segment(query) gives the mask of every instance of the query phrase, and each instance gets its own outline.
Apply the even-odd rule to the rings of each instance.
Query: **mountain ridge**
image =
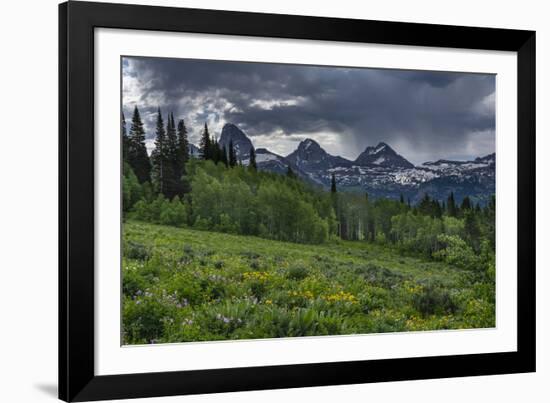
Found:
[[[289,167],[300,178],[314,185],[329,189],[333,174],[338,188],[345,191],[364,191],[375,197],[399,198],[403,194],[414,202],[420,200],[426,192],[438,200],[444,200],[451,191],[455,193],[455,200],[460,201],[462,197],[469,196],[482,202],[488,201],[495,191],[495,176],[496,154],[492,153],[467,161],[458,161],[447,159],[440,159],[436,161],[428,161],[416,166],[399,154],[388,143],[380,142],[375,146],[369,146],[353,161],[340,156],[331,155],[315,140],[307,138],[300,142],[294,151],[285,156],[274,153],[264,147],[255,149],[257,166],[259,170],[285,174]],[[219,142],[220,146],[227,146],[232,141],[238,160],[245,165],[249,164],[250,151],[253,147],[252,142],[245,133],[234,124],[226,123],[223,127]]]

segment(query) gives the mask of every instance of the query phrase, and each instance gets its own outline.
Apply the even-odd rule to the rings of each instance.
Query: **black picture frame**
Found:
[[[531,31],[297,16],[69,1],[59,5],[59,398],[66,401],[82,401],[329,385],[528,372],[535,370],[535,32]],[[508,51],[517,52],[518,228],[517,295],[518,350],[514,352],[273,366],[98,376],[94,372],[94,28],[110,28],[335,41]]]

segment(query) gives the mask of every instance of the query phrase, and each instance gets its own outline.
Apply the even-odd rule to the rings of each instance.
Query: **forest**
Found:
[[[398,200],[369,198],[368,194],[339,191],[335,176],[330,189],[316,187],[298,178],[289,166],[286,175],[257,171],[254,149],[250,149],[250,159],[245,166],[238,161],[232,145],[221,147],[205,125],[201,132],[200,158],[190,158],[187,131],[184,120],[175,121],[173,114],[167,115],[165,121],[159,108],[156,121],[155,147],[149,157],[145,144],[145,132],[137,106],[128,129],[122,116],[124,245],[126,268],[123,272],[125,297],[129,303],[123,306],[127,343],[145,343],[157,340],[167,341],[166,317],[173,319],[173,313],[154,314],[149,325],[143,325],[143,313],[134,305],[152,292],[151,276],[142,278],[131,267],[152,265],[154,244],[136,240],[144,225],[156,225],[193,231],[226,234],[237,243],[240,235],[248,240],[263,239],[281,255],[280,242],[326,249],[345,246],[339,253],[350,247],[360,255],[375,250],[389,257],[390,265],[405,258],[417,259],[413,266],[428,264],[443,265],[442,274],[454,268],[455,272],[448,278],[464,277],[461,288],[485,286],[483,296],[475,300],[484,302],[487,312],[480,322],[470,320],[443,325],[440,317],[464,311],[471,301],[457,302],[460,298],[440,285],[434,286],[389,267],[379,267],[368,259],[363,259],[360,273],[381,281],[383,287],[407,284],[426,298],[421,302],[403,301],[403,308],[417,304],[415,312],[425,319],[439,314],[437,325],[416,326],[423,329],[490,326],[494,321],[495,229],[495,197],[486,205],[473,204],[467,196],[458,203],[451,192],[445,200],[434,200],[427,193],[420,202],[413,205],[402,197]],[[260,263],[253,259],[231,272],[244,289],[237,291],[196,292],[205,299],[201,302],[193,292],[182,288],[173,305],[197,304],[228,303],[227,297],[246,297],[272,304],[276,292],[268,299],[267,284],[279,276],[293,284],[309,278],[312,273],[327,280],[328,264],[325,274],[318,271],[319,262],[308,261],[281,274],[277,263],[269,270],[258,270]],[[353,309],[360,297],[349,290],[351,279],[347,278],[324,292],[310,288],[290,287],[290,293],[297,293],[311,304],[326,304],[331,301],[346,303]],[[210,261],[209,255],[200,257],[183,251],[183,257],[172,263],[177,267],[182,259],[192,265],[212,264],[221,270],[232,265],[223,260]],[[208,335],[174,336],[178,341],[222,337],[212,330]],[[331,334],[350,333],[340,326],[348,314],[344,314]],[[164,299],[175,274],[164,274],[166,283],[163,287]],[[260,337],[279,337],[292,334],[279,329]],[[225,331],[225,338],[257,337]],[[359,326],[349,332],[385,331]],[[284,301],[277,305],[283,310],[297,307]],[[349,268],[334,276],[339,279]],[[402,298],[396,295],[392,307]],[[213,255],[218,245],[211,245]],[[389,330],[406,330],[389,326]],[[229,260],[234,257],[232,252],[225,259]],[[189,233],[181,232],[179,236],[185,237]],[[318,334],[309,330],[304,334]]]

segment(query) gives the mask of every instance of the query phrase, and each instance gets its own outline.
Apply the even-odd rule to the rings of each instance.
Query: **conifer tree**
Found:
[[[183,118],[178,121],[177,131],[178,143],[178,148],[179,152],[178,153],[180,161],[182,174],[184,172],[185,166],[189,159],[189,144],[187,135],[188,133]]]
[[[470,210],[472,207],[470,199],[467,195],[465,198],[464,196],[461,206],[461,210]]]
[[[221,161],[221,152],[218,140],[216,137],[211,143],[211,158],[215,164],[216,164]]]
[[[250,152],[249,166],[252,170],[257,171],[256,156],[254,147],[251,147]]]
[[[404,197],[402,193],[400,195],[400,203],[403,204],[404,204]]]
[[[187,134],[187,130],[183,119],[178,120],[177,133],[177,144],[178,148],[177,155],[177,162],[176,167],[175,174],[179,181],[178,194],[181,198],[184,194],[189,193],[190,187],[187,179],[186,164],[189,159],[189,144]]]
[[[208,129],[207,123],[205,123],[202,135],[200,142],[200,148],[201,158],[205,160],[208,160],[212,158],[211,149],[212,149],[211,144],[211,140],[210,135]]]
[[[447,214],[452,217],[456,217],[457,215],[457,207],[455,203],[454,194],[455,193],[451,192],[447,200]]]
[[[333,194],[337,192],[336,183],[335,175],[333,172],[331,179],[331,193],[333,193]]]
[[[151,157],[153,164],[153,177],[154,185],[157,191],[158,192],[164,194],[167,190],[165,185],[166,183],[166,172],[169,159],[168,156],[169,155],[168,150],[166,134],[164,123],[161,112],[159,107],[156,122],[156,129],[155,148],[152,153]]]
[[[151,163],[147,153],[145,142],[145,133],[139,111],[136,104],[134,111],[128,138],[127,161],[138,179],[139,183],[147,182],[151,180]]]
[[[167,118],[166,129],[166,144],[163,165],[164,170],[163,175],[163,194],[169,199],[171,199],[179,193],[180,189],[180,176],[178,171],[180,170],[179,162],[179,152],[178,141],[175,124],[173,113],[170,113]]]
[[[432,211],[432,207],[433,207],[431,199],[428,193],[425,193],[423,197],[418,205],[418,210],[421,214],[426,215],[431,215]]]

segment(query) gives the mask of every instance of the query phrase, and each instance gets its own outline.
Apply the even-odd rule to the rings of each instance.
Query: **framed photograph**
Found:
[[[60,4],[59,115],[60,178],[59,307],[59,398],[67,402],[526,372],[535,371],[535,32],[526,31],[99,3],[71,2]]]

